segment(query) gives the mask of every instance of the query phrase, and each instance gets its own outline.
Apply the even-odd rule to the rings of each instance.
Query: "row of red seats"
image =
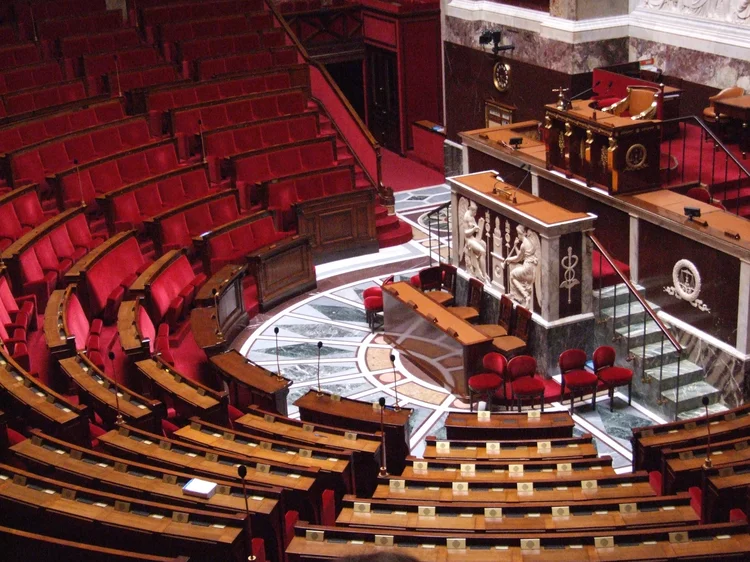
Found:
[[[236,191],[232,190],[203,198],[195,201],[186,208],[182,209],[163,217],[154,218],[154,228],[162,253],[171,250],[186,248],[192,249],[193,243],[193,238],[201,235],[240,217]]]
[[[163,63],[145,68],[116,73],[110,73],[102,77],[102,85],[103,91],[114,96],[120,96],[122,92],[128,92],[134,89],[151,87],[163,84],[173,83],[181,79],[176,68],[172,65],[168,63]],[[161,130],[157,129],[153,134],[160,134]]]
[[[137,29],[129,27],[105,32],[70,36],[60,38],[54,54],[60,56],[69,61],[90,53],[110,52],[138,46],[141,42]]]
[[[256,250],[284,239],[294,234],[293,232],[277,231],[274,224],[272,216],[265,211],[236,223],[226,226],[221,232],[211,236],[208,241],[208,256],[211,274],[215,273],[225,265],[231,263],[244,263],[246,255]]]
[[[56,210],[44,212],[37,194],[36,185],[28,185],[11,192],[0,200],[0,250],[4,250],[24,234],[42,223],[55,214]]]
[[[222,16],[228,16],[240,13],[258,12],[264,9],[264,0],[216,0],[208,2],[183,3],[146,7],[142,7],[140,11],[140,26],[151,26],[179,21]]]
[[[304,113],[259,122],[255,122],[214,130],[204,133],[203,140],[205,151],[209,161],[225,158],[240,153],[292,142],[313,139],[319,135],[318,115],[313,113]]]
[[[248,184],[253,184],[304,172],[337,166],[335,136],[327,136],[305,141],[301,141],[292,145],[284,145],[274,148],[269,148],[233,156],[230,161],[235,181],[242,181]]]
[[[286,41],[286,36],[283,29],[279,28],[264,29],[248,33],[226,36],[201,38],[196,40],[179,42],[176,46],[176,62],[189,61],[194,59],[209,58],[272,47],[283,46]]]
[[[29,183],[46,184],[46,178],[68,169],[132,148],[145,145],[151,141],[147,121],[141,117],[133,117],[100,126],[88,131],[78,132],[48,140],[43,143],[9,154],[12,179],[15,185]]]
[[[62,18],[75,14],[79,16],[96,12],[102,12],[106,10],[106,0],[54,0],[29,2],[25,0],[14,0],[12,4],[17,24],[24,29],[30,31],[33,23],[51,19]]]
[[[12,45],[20,42],[21,40],[16,30],[11,24],[0,26],[0,45]]]
[[[128,288],[142,271],[150,264],[143,255],[137,239],[133,236],[128,236],[120,243],[102,254],[85,273],[85,279],[86,293],[89,297],[88,309],[91,315],[98,317],[102,314],[105,325],[115,321],[119,307]]]
[[[56,84],[52,84],[20,92],[0,95],[0,117],[9,116],[19,116],[20,114],[36,112],[45,109],[50,109],[56,106],[62,106],[69,103],[85,99],[88,95],[84,81],[79,79],[67,81]]]
[[[281,66],[297,64],[298,60],[297,47],[281,47],[273,47],[269,49],[231,55],[226,55],[203,59],[198,59],[194,61],[193,75],[198,79],[205,79],[227,74],[247,73]]]
[[[137,46],[128,49],[98,54],[88,54],[82,56],[80,70],[87,78],[89,82],[89,91],[102,92],[102,75],[116,73],[119,67],[120,72],[152,66],[163,62],[155,48],[148,46]]]
[[[161,117],[162,112],[175,108],[273,90],[291,88],[291,79],[288,72],[274,72],[236,78],[224,79],[198,84],[193,83],[162,89],[149,93],[145,104],[149,112]]]
[[[136,326],[140,335],[151,343],[149,345],[151,354],[160,354],[161,359],[173,367],[175,366],[175,360],[170,348],[169,333],[169,325],[165,323],[160,324],[157,331],[144,306],[139,306],[136,313]]]
[[[150,43],[160,43],[162,47],[162,52],[168,60],[173,60],[174,43],[203,37],[229,35],[243,33],[252,30],[249,19],[242,15],[234,15],[215,18],[210,18],[181,22],[167,23],[154,27],[145,27],[146,40]],[[259,27],[272,27],[269,25],[263,25]]]
[[[280,181],[267,183],[264,208],[274,213],[277,218],[277,223],[283,230],[296,231],[297,227],[296,215],[294,211],[295,204],[320,198],[349,192],[354,190],[354,170],[352,166],[339,166],[333,169],[310,173],[288,178]]]
[[[110,100],[105,102],[66,112],[52,114],[32,120],[27,120],[12,124],[0,129],[0,154],[11,152],[32,144],[41,142],[55,137],[72,133],[125,118],[125,112],[120,100]]]
[[[206,282],[207,278],[205,274],[195,275],[189,261],[183,254],[171,263],[154,278],[150,282],[148,292],[150,307],[149,309],[156,323],[166,322],[172,332],[176,331],[179,324],[189,312],[195,296],[202,285]]]
[[[20,290],[23,295],[35,295],[37,304],[40,308],[44,307],[50,294],[54,290],[65,271],[74,263],[103,241],[102,237],[93,237],[84,213],[78,213],[52,230],[45,236],[39,239],[33,244],[25,248],[18,258],[21,285]]]
[[[44,20],[36,22],[38,35],[46,52],[50,53],[55,42],[58,38],[75,35],[91,33],[100,33],[104,31],[115,30],[123,27],[122,11],[117,10],[94,12],[90,14],[62,17]]]
[[[15,67],[28,65],[42,61],[42,54],[37,44],[30,42],[26,42],[0,48],[0,68],[7,69]]]
[[[45,61],[11,69],[0,73],[0,94],[6,94],[20,90],[40,87],[54,83],[63,81],[65,78],[59,64],[55,61]]]
[[[202,165],[197,165],[161,177],[151,178],[147,181],[107,197],[106,205],[108,209],[106,213],[111,233],[131,229],[142,230],[144,220],[162,213],[185,203],[210,195],[212,191],[207,174],[206,168]]]
[[[83,200],[89,206],[96,207],[96,195],[106,193],[157,175],[163,174],[179,167],[175,143],[171,139],[130,151],[123,155],[96,162],[80,167],[77,173],[66,174],[59,182],[57,195],[63,207],[68,208],[79,205]]]
[[[302,113],[307,109],[307,97],[303,88],[294,88],[271,93],[264,93],[247,96],[233,100],[223,100],[170,111],[170,130],[176,137],[185,136],[191,138],[205,131],[237,124]]]
[[[36,328],[36,304],[33,295],[23,296],[16,298],[12,293],[7,277],[3,276],[0,279],[0,337],[13,358],[26,370],[30,370],[30,359],[27,342],[27,332]]]
[[[63,304],[64,308],[63,316],[65,323],[65,332],[69,335],[73,335],[75,339],[75,350],[80,351],[85,350],[88,357],[98,368],[104,370],[104,357],[107,343],[102,341],[103,321],[97,317],[90,322],[75,291],[70,291],[66,296]]]

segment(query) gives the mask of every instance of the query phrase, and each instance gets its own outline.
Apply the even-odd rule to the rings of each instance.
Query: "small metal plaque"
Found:
[[[650,437],[654,435],[654,430],[652,429],[647,429],[640,432],[640,437]]]
[[[322,542],[326,539],[323,531],[313,530],[306,530],[305,537],[306,541],[318,542]]]
[[[725,415],[724,418],[725,421],[731,421],[735,419],[736,419],[736,413],[734,412],[730,412]]]
[[[81,460],[83,456],[83,455],[82,451],[76,449],[72,449],[70,452],[70,456],[75,460]]]
[[[119,500],[115,500],[114,507],[115,511],[127,513],[130,511],[130,503],[128,502],[123,501]]]
[[[552,514],[555,517],[568,517],[570,514],[569,507],[567,506],[556,506],[551,508]]]
[[[523,475],[524,471],[524,465],[522,464],[509,464],[508,466],[508,470],[511,475],[515,475],[518,476]]]
[[[389,482],[389,489],[392,491],[400,491],[405,490],[405,480],[395,479],[391,479]]]
[[[485,508],[484,510],[484,514],[485,518],[502,518],[502,508],[496,507],[493,507],[489,508]]]
[[[537,450],[538,452],[549,451],[551,450],[551,441],[540,441],[538,442],[537,443]]]
[[[335,394],[331,395],[331,401],[336,402],[340,402],[341,400],[341,395],[339,394]]]
[[[558,472],[571,472],[572,470],[572,463],[558,463],[556,466]]]
[[[685,460],[689,460],[694,458],[694,454],[693,451],[685,451],[679,453],[679,459],[685,461]]]
[[[127,472],[127,465],[121,462],[115,462],[114,466],[114,470],[117,472],[123,473]]]
[[[167,451],[171,450],[172,445],[168,442],[163,440],[160,440],[159,444],[159,448]]]
[[[311,458],[312,456],[312,451],[308,449],[301,449],[298,451],[298,455],[302,458]]]
[[[689,535],[687,531],[678,531],[669,533],[669,543],[683,543],[689,541]]]
[[[418,508],[418,512],[419,516],[426,517],[435,517],[436,512],[436,508],[433,506],[419,506]]]
[[[581,489],[585,491],[585,490],[589,490],[593,491],[597,489],[598,485],[597,480],[585,480],[581,481]]]
[[[261,441],[259,444],[260,448],[265,450],[269,450],[272,448],[272,444],[269,442]]]
[[[259,464],[256,464],[256,471],[260,473],[267,474],[270,472],[270,465],[261,463],[257,463]]]
[[[232,492],[230,486],[224,485],[218,485],[216,489],[216,493],[222,495],[228,495]]]
[[[357,513],[370,513],[371,508],[371,504],[368,502],[354,502],[353,506],[353,510]]]
[[[393,546],[394,542],[394,537],[391,535],[380,535],[376,534],[374,537],[374,541],[375,545],[380,546]]]
[[[685,427],[686,430],[692,430],[696,428],[697,426],[695,422],[687,422],[684,427]]]
[[[198,395],[203,396],[205,396],[206,392],[206,391],[204,388],[200,387],[198,387],[197,390]]]
[[[20,486],[25,486],[28,479],[24,476],[19,474],[14,474],[13,479],[13,483]]]
[[[357,437],[357,433],[353,432],[345,432],[345,434],[344,435],[346,440],[355,441],[356,441]]]
[[[621,514],[627,514],[636,513],[637,511],[637,504],[635,503],[621,503],[623,504],[619,504],[619,510]]]
[[[190,425],[190,427],[192,430],[199,431],[201,430],[201,424],[196,422],[191,422]]]
[[[177,483],[177,479],[176,475],[170,474],[164,474],[162,478],[165,483],[169,484],[174,485]]]
[[[229,441],[234,441],[236,437],[237,436],[233,433],[229,432],[224,432],[222,438]]]
[[[266,414],[264,416],[264,420],[269,423],[274,423],[275,419],[274,415]]]
[[[206,460],[209,462],[218,462],[218,455],[215,453],[207,452],[205,456]]]
[[[476,469],[476,465],[472,463],[470,463],[462,464],[464,463],[460,464],[460,471],[462,475],[471,475],[471,476],[475,475]]]
[[[461,550],[466,549],[466,538],[448,538],[446,541],[446,545],[449,550]]]
[[[372,404],[373,411],[378,412],[378,414],[381,410],[382,409],[379,403],[376,402]]]
[[[536,538],[532,539],[531,538],[527,539],[522,539],[520,543],[521,550],[540,550],[540,539]]]
[[[76,491],[69,489],[66,488],[62,489],[61,494],[62,498],[66,499],[67,500],[75,500],[76,495]]]
[[[735,444],[734,447],[736,451],[740,451],[744,450],[748,448],[748,443],[747,441],[743,441]]]
[[[729,467],[720,468],[718,472],[718,476],[723,477],[731,476],[735,473],[733,467],[729,466]]]
[[[450,451],[450,442],[446,441],[437,441],[436,444],[436,451],[440,453],[449,453]]]
[[[127,437],[130,435],[130,430],[124,427],[119,427],[118,430],[118,434],[122,436]]]
[[[172,516],[172,520],[175,522],[180,523],[188,523],[189,517],[187,513],[181,512],[173,512]]]
[[[310,424],[303,424],[303,431],[308,432],[313,432],[314,430],[314,425]]]
[[[427,461],[414,461],[413,464],[413,470],[416,472],[424,472],[428,471],[428,466],[429,466]]]
[[[541,414],[540,411],[535,410],[531,410],[527,412],[527,416],[529,420],[537,420],[541,418]]]
[[[489,422],[491,419],[491,413],[488,411],[480,411],[477,413],[477,417],[478,421],[483,422]]]
[[[594,544],[595,548],[611,548],[615,547],[615,544],[613,536],[603,536],[599,537],[594,537]]]
[[[521,482],[517,483],[517,492],[522,493],[532,493],[533,491],[533,483],[529,482]]]
[[[469,490],[469,484],[465,482],[453,482],[452,485],[452,489],[454,493],[467,493]]]

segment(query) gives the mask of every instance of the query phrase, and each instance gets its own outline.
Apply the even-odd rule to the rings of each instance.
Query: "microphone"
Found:
[[[704,406],[707,425],[706,424],[707,434],[707,444],[706,457],[702,467],[705,469],[709,469],[712,467],[711,452],[711,442],[710,423],[708,420],[708,410],[709,400],[707,396],[703,396],[702,401],[703,406]]]
[[[276,354],[277,370],[277,376],[279,379],[283,379],[280,369],[279,360],[278,343],[278,339],[279,329],[276,325],[276,327],[274,327],[275,341],[276,348],[275,350]]]
[[[393,386],[395,394],[395,402],[394,411],[400,411],[400,407],[399,402],[397,386],[397,377],[395,367],[395,355],[392,353],[390,356],[390,360],[392,364],[393,373],[394,379]]]
[[[387,477],[388,475],[386,463],[386,446],[384,426],[384,413],[386,401],[384,397],[379,397],[380,413],[380,421],[381,443],[381,465],[379,469],[379,477]]]
[[[317,354],[317,380],[318,388],[317,395],[322,396],[321,386],[320,381],[320,357],[321,349],[323,345],[322,341],[318,341],[317,346],[318,349]]]
[[[215,333],[218,339],[223,340],[224,336],[222,332],[219,318],[218,295],[218,291],[215,287],[212,291],[212,295],[214,299],[214,306],[216,313],[215,318],[216,316],[216,326]]]
[[[238,476],[241,480],[245,505],[246,519],[246,528],[248,536],[248,548],[252,550],[252,535],[250,531],[250,514],[248,502],[248,497],[246,487],[245,478],[247,474],[247,467],[244,465],[239,465],[237,469]],[[248,558],[248,561],[253,561],[257,558],[251,554]]]
[[[118,97],[122,97],[122,93],[121,88],[119,72],[119,65],[118,56],[116,53],[113,57],[115,63],[116,75],[118,93]]]
[[[74,159],[73,162],[75,166],[79,185],[79,191],[81,199],[81,203],[82,207],[86,208],[86,203],[84,194],[82,186],[82,182],[80,174],[79,162],[78,159]]]
[[[601,80],[598,80],[592,87],[585,90],[571,97],[569,101],[572,101],[578,99],[584,95],[588,93],[593,91],[601,82]]]
[[[205,163],[206,161],[206,156],[203,131],[202,123],[202,119],[199,119],[198,122],[199,131],[201,146],[202,158],[202,162]]]
[[[121,413],[119,402],[119,387],[115,362],[115,354],[113,351],[109,351],[108,356],[112,364],[113,375],[115,386],[115,390],[116,406],[117,414],[115,424],[119,426],[123,425],[124,423],[123,417]]]

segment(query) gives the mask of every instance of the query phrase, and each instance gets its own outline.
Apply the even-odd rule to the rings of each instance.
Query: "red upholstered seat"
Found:
[[[480,373],[469,378],[468,381],[469,386],[476,392],[481,393],[501,387],[502,379],[496,373]]]
[[[64,312],[67,332],[75,337],[75,345],[77,350],[82,350],[87,348],[89,337],[89,322],[78,298],[74,292],[68,298]]]
[[[492,410],[492,397],[497,389],[504,387],[504,382],[506,371],[506,359],[501,355],[495,352],[491,352],[484,355],[482,363],[485,372],[473,375],[467,381],[469,392],[470,408],[473,412],[475,394],[484,395],[487,405],[487,410]]]
[[[37,323],[36,314],[36,302],[33,295],[22,296],[16,297],[12,294],[9,282],[5,276],[0,276],[0,304],[4,310],[8,313],[11,322],[17,327],[22,327],[27,330],[36,328]]]
[[[294,528],[296,524],[299,519],[299,513],[294,510],[290,510],[285,512],[284,519],[284,544],[286,548],[294,537]]]
[[[57,282],[57,274],[53,272],[44,272],[35,252],[32,248],[20,254],[19,260],[22,278],[22,290],[25,295],[34,295],[37,303],[39,307],[45,307],[49,296]]]
[[[588,391],[592,391],[592,408],[595,408],[596,394],[596,390],[598,383],[598,379],[595,374],[585,369],[587,359],[585,351],[578,349],[570,349],[563,352],[559,358],[559,365],[562,376],[561,397],[564,393],[567,386],[571,392],[571,413],[573,410],[576,392],[582,394]]]
[[[364,299],[364,305],[368,322],[371,329],[374,329],[375,325],[375,319],[377,314],[383,311],[383,299],[382,295],[380,296],[374,296],[368,297]]]
[[[618,386],[628,386],[628,404],[632,403],[631,402],[633,370],[622,367],[615,366],[616,354],[614,349],[610,346],[601,346],[594,351],[593,357],[594,369],[598,378],[607,386],[610,399],[610,409],[613,410],[614,394],[614,389]]]
[[[336,519],[336,509],[335,494],[333,490],[325,489],[321,495],[321,525],[335,525]]]
[[[514,394],[523,394],[544,393],[544,384],[541,379],[533,377],[523,377],[513,382],[512,386]]]
[[[526,355],[519,355],[510,360],[507,369],[508,377],[511,382],[511,389],[513,401],[517,400],[519,413],[521,410],[521,404],[524,399],[529,399],[540,398],[541,410],[544,411],[544,396],[545,386],[543,380],[536,375],[537,365],[536,361],[533,357]]]
[[[378,286],[376,287],[369,287],[364,290],[362,296],[363,300],[369,297],[382,297],[382,288]]]

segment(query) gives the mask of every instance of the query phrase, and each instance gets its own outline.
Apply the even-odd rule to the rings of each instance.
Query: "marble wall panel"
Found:
[[[595,321],[593,317],[580,321],[547,328],[532,322],[528,344],[527,353],[537,359],[538,372],[549,377],[560,374],[558,363],[559,355],[567,349],[576,348],[584,349],[590,357],[595,347],[594,340]]]

